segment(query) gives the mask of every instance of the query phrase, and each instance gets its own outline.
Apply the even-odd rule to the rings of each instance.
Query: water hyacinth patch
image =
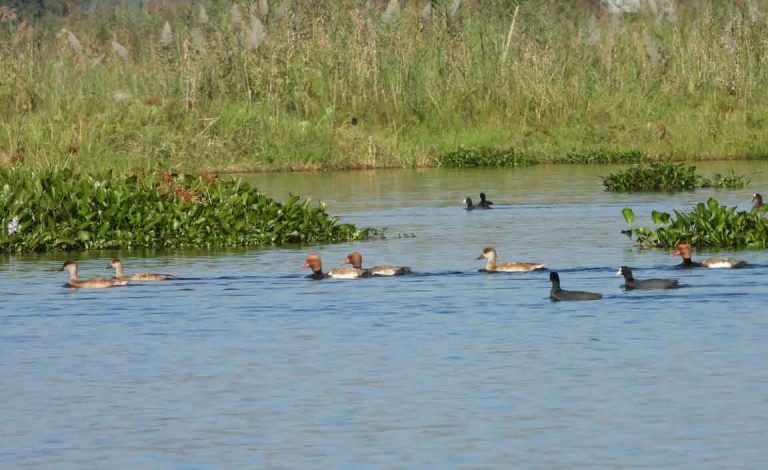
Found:
[[[486,147],[466,148],[462,147],[452,152],[446,153],[439,158],[439,166],[449,168],[495,167],[527,167],[535,164],[536,160],[531,156],[522,154],[511,149],[503,150]]]
[[[8,231],[0,236],[0,249],[3,253],[57,250],[217,247],[252,247],[307,243],[342,242],[365,239],[381,233],[374,229],[359,229],[353,225],[339,223],[338,218],[327,214],[324,205],[313,205],[295,195],[282,203],[267,197],[240,180],[174,175],[166,172],[117,178],[110,172],[99,175],[81,175],[68,170],[22,176],[3,169],[0,173],[0,208],[4,214],[18,214],[7,224]]]
[[[606,191],[621,192],[672,192],[689,191],[701,188],[733,189],[742,188],[750,181],[746,175],[724,175],[718,174],[711,180],[696,174],[696,166],[662,161],[661,162],[643,163],[633,165],[627,169],[602,178]]]
[[[738,211],[736,207],[728,207],[720,204],[713,197],[705,203],[698,203],[690,213],[674,211],[674,216],[666,212],[653,211],[651,217],[657,228],[639,227],[621,231],[639,246],[650,248],[673,248],[679,243],[686,242],[698,247],[729,248],[768,248],[768,222],[764,216],[765,208],[749,211]],[[629,208],[623,208],[622,214],[629,225],[633,224],[635,218],[634,211]]]
[[[449,168],[494,167],[506,167],[511,168],[531,166],[540,163],[581,164],[637,163],[646,161],[646,157],[642,152],[635,150],[618,151],[601,149],[587,152],[569,152],[564,155],[542,158],[514,149],[501,149],[490,147],[460,147],[459,149],[441,155],[438,159],[438,166]]]

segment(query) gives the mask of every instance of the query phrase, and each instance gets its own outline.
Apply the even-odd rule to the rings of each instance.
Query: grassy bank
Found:
[[[627,150],[671,158],[742,158],[768,155],[768,39],[768,21],[750,14],[749,1],[733,5],[711,0],[678,9],[672,18],[645,12],[617,18],[557,1],[511,1],[468,2],[453,15],[447,2],[439,2],[427,17],[419,2],[408,0],[398,12],[364,8],[358,0],[323,1],[293,0],[283,9],[273,0],[268,13],[259,12],[259,2],[206,2],[170,7],[120,7],[89,13],[73,7],[68,15],[33,19],[0,11],[0,157],[5,164],[39,170],[66,167],[87,171],[172,168],[184,171],[288,170],[431,166],[439,156],[461,147],[488,146],[510,149],[541,159],[561,159],[568,154]]]

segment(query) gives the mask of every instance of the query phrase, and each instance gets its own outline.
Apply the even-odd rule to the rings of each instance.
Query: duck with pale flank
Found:
[[[74,288],[108,288],[118,286],[124,286],[128,284],[128,280],[98,278],[84,279],[80,279],[78,275],[78,266],[76,260],[67,260],[59,271],[67,271],[69,274],[69,279],[67,285]]]
[[[323,279],[327,278],[340,279],[352,279],[366,277],[371,275],[365,270],[358,268],[333,268],[327,272],[323,272],[321,259],[319,255],[315,254],[311,254],[307,256],[302,269],[311,269],[313,273],[306,277],[313,279]]]
[[[479,207],[483,207],[488,208],[490,209],[493,202],[487,200],[486,198],[486,194],[482,192],[480,194],[480,201],[478,205]]]
[[[529,272],[545,268],[544,264],[532,262],[508,262],[497,264],[497,251],[492,247],[489,246],[484,248],[481,254],[475,259],[479,260],[484,258],[487,260],[485,270],[489,272]]]
[[[485,206],[477,205],[478,206],[473,205],[473,201],[468,195],[463,201],[464,204],[466,204],[465,210],[470,211],[476,209],[486,210],[492,208],[488,205],[489,206]]]
[[[551,272],[549,276],[552,285],[550,293],[550,298],[555,301],[582,301],[597,300],[602,298],[602,294],[583,291],[569,291],[561,289],[559,276],[557,272]]]
[[[362,254],[356,251],[349,254],[344,260],[342,264],[351,264],[353,268],[362,269],[372,276],[389,276],[409,274],[413,272],[410,267],[402,266],[375,266],[368,268],[362,268]]]
[[[174,277],[169,274],[147,273],[136,273],[128,275],[124,274],[124,267],[122,261],[117,258],[112,258],[107,265],[107,269],[111,268],[115,269],[115,279],[131,281],[159,281],[171,279]]]
[[[764,205],[762,195],[759,193],[754,193],[751,200],[752,206],[752,210],[755,211],[759,211],[763,210]]]
[[[695,268],[699,267],[716,268],[737,268],[745,266],[748,262],[732,258],[722,257],[714,257],[706,259],[701,262],[694,262],[691,258],[692,249],[690,244],[685,243],[676,245],[676,251],[670,254],[670,256],[681,256],[683,261],[678,267],[683,268]]]
[[[663,289],[670,289],[679,287],[679,281],[675,279],[666,279],[654,278],[642,280],[638,280],[633,277],[633,274],[630,268],[626,266],[622,266],[616,274],[618,276],[624,276],[625,282],[624,287],[628,290],[640,290]]]

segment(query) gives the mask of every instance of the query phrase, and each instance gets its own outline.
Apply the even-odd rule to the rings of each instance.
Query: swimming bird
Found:
[[[368,268],[362,268],[362,254],[356,251],[349,254],[344,260],[342,264],[351,264],[353,268],[362,269],[372,276],[385,276],[402,275],[412,273],[411,267],[401,266],[375,266]]]
[[[633,276],[633,274],[630,268],[626,266],[622,266],[616,274],[618,276],[623,274],[625,281],[625,288],[628,290],[669,289],[679,287],[679,281],[675,279],[663,279],[655,278],[643,280],[636,280]]]
[[[732,258],[720,257],[715,257],[706,259],[701,262],[695,262],[691,260],[691,255],[692,249],[690,244],[685,243],[676,245],[676,251],[670,254],[670,256],[681,256],[683,261],[678,267],[685,268],[707,267],[710,268],[736,268],[745,266],[748,262]]]
[[[123,286],[128,284],[128,280],[98,278],[86,279],[80,279],[78,275],[78,266],[76,260],[67,260],[59,271],[67,271],[69,274],[68,286],[75,288],[106,288],[118,286]]]
[[[465,210],[469,210],[468,211],[476,209],[491,209],[491,207],[489,206],[473,205],[473,203],[472,199],[468,196],[462,201],[466,204]]]
[[[159,281],[171,279],[174,277],[169,274],[145,273],[136,273],[129,275],[125,275],[123,264],[121,260],[117,258],[112,258],[107,265],[107,269],[111,268],[115,268],[115,279],[133,281]]]
[[[370,276],[370,274],[365,270],[357,268],[334,268],[325,273],[322,271],[322,264],[320,256],[316,254],[310,254],[307,257],[303,266],[303,269],[311,268],[312,274],[306,277],[314,279],[334,278],[335,279],[350,279]]]
[[[759,193],[754,193],[751,200],[752,206],[752,210],[762,210],[763,206],[764,206],[763,201],[762,195]]]
[[[490,207],[493,203],[493,202],[486,200],[486,194],[482,192],[480,194],[480,201],[478,205],[479,207],[492,208]]]
[[[528,272],[545,268],[544,264],[531,262],[507,262],[499,264],[496,263],[497,253],[493,247],[488,246],[484,248],[480,256],[477,257],[478,260],[485,258],[487,260],[485,270],[491,272]]]
[[[550,295],[550,299],[557,301],[576,301],[597,300],[602,298],[602,294],[582,291],[567,291],[561,289],[559,276],[557,272],[551,272],[549,277],[552,284]]]

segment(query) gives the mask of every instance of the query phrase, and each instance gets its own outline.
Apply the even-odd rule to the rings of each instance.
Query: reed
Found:
[[[176,6],[161,9],[158,2],[145,2],[146,8],[99,6],[92,15],[73,4],[69,16],[35,18],[6,8],[0,16],[0,161],[38,171],[65,167],[86,171],[173,168],[182,171],[300,170],[431,166],[459,148],[502,148],[548,161],[568,161],[568,155],[633,151],[655,158],[687,159],[768,157],[767,19],[751,13],[756,5],[765,12],[767,1],[686,3],[671,14],[644,10],[621,18],[556,0],[460,2],[372,1],[343,0],[341,1],[173,2]]]

